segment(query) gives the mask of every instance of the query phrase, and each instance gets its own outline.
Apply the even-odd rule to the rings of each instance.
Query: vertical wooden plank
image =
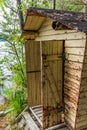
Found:
[[[43,62],[42,63],[42,72],[41,70],[42,74],[42,102],[43,108],[42,121],[44,122],[43,125],[43,129],[45,125],[46,127],[48,124],[48,119],[46,115],[47,109],[46,109],[48,105],[47,99],[48,97],[47,92],[48,94],[48,86],[47,88],[48,84],[45,74],[45,69],[47,65],[47,63]],[[44,59],[46,54],[47,54],[46,50],[48,49],[46,49],[47,47],[45,42],[42,43],[41,41],[41,43],[42,55],[41,53],[42,57],[42,61],[43,61],[43,57],[44,55]],[[44,67],[44,72],[43,70]],[[43,54],[43,52],[44,52],[44,53]],[[43,92],[43,90],[44,90],[44,91]],[[45,97],[45,98],[44,99],[44,97]],[[44,105],[43,106],[43,104],[44,104]]]
[[[36,72],[35,75],[35,85],[36,83],[35,87],[36,85],[35,92],[36,90],[35,94],[36,93],[37,104],[35,105],[40,105],[41,104],[42,106],[41,99],[41,72]]]
[[[27,78],[27,82],[28,94],[29,106],[31,106],[40,105],[41,103],[41,58],[40,54],[41,56],[40,51],[40,42],[32,41],[34,40],[30,40],[26,42],[25,45],[26,61],[26,66]]]
[[[36,101],[34,100],[36,100],[35,95],[35,73],[27,73],[27,81],[28,95],[28,100],[29,106],[34,106],[34,105]]]
[[[34,62],[35,66],[35,70],[40,71],[41,67],[41,63],[40,52],[40,43],[38,42],[39,43],[35,43],[34,46],[34,60],[35,64]]]

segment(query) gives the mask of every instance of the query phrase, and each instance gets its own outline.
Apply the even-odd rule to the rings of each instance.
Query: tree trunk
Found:
[[[56,9],[56,0],[52,0],[52,3],[53,7],[51,8]]]
[[[64,10],[64,0],[61,0],[61,10]]]
[[[84,0],[84,13],[87,14],[87,0]]]
[[[23,30],[24,22],[22,10],[21,12],[21,0],[17,0],[18,12],[20,23],[20,28],[22,32]]]

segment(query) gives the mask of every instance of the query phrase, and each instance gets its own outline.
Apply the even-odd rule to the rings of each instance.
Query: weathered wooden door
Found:
[[[61,115],[62,99],[62,82],[63,78],[62,73],[63,75],[62,71],[63,72],[62,70],[63,66],[62,56],[63,50],[63,41],[45,41],[47,42],[42,42],[42,72],[42,96],[43,112],[43,127],[44,129],[51,126],[59,124],[61,121]]]
[[[26,60],[26,67],[27,81],[28,97],[28,102],[30,107],[32,106],[41,105],[41,60],[40,56],[41,58],[40,53],[40,42],[37,42],[32,40],[28,40],[28,42],[27,40],[25,44]]]

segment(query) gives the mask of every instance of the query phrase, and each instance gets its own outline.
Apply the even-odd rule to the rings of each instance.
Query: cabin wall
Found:
[[[86,87],[87,78],[86,74],[87,70],[86,68],[87,64],[87,47],[85,50],[86,39],[86,35],[83,33],[79,31],[75,30],[53,30],[52,28],[52,24],[53,20],[47,18],[39,30],[38,34],[39,35],[35,37],[35,41],[32,41],[32,45],[30,40],[25,44],[26,52],[26,59],[27,63],[26,67],[27,73],[27,81],[28,93],[28,97],[29,105],[32,106],[42,104],[41,101],[42,97],[41,96],[41,62],[42,62],[40,58],[41,53],[40,50],[40,41],[54,41],[54,40],[58,41],[62,40],[61,41],[65,42],[65,54],[64,73],[64,94],[65,114],[65,121],[68,126],[72,129],[74,130],[76,126],[76,130],[81,130],[87,127],[86,121],[87,117],[87,104],[86,100],[87,96],[86,90],[87,91]],[[85,57],[84,59],[84,55],[85,53]],[[36,47],[36,51],[35,49]]]
[[[31,40],[27,40],[25,44],[26,60],[26,67],[27,81],[28,97],[28,102],[29,106],[32,106],[41,105],[41,64],[40,49],[40,42],[38,42]]]
[[[79,97],[78,110],[77,115],[76,126],[76,130],[80,130],[87,129],[87,40],[86,43],[84,55],[83,68],[82,67],[81,81],[80,90]]]
[[[41,41],[56,40],[65,40],[78,39],[82,39],[86,38],[86,35],[82,32],[76,30],[68,29],[63,30],[62,28],[59,30],[53,30],[52,26],[52,22],[55,21],[50,19],[50,18],[47,18],[41,27],[38,32],[38,34],[35,38],[36,41]]]
[[[35,40],[38,41],[44,41],[57,40],[61,40],[65,41],[65,55],[64,74],[64,95],[65,113],[65,121],[70,128],[75,129],[76,123],[77,123],[76,120],[78,106],[79,96],[80,87],[82,83],[81,80],[83,66],[84,54],[85,50],[86,36],[84,33],[76,30],[69,30],[71,29],[63,30],[64,29],[57,30],[53,30],[52,25],[53,20],[47,18],[40,29],[39,28],[38,36],[36,36]]]
[[[64,70],[64,96],[65,112],[65,121],[68,125],[70,128],[75,129],[76,117],[78,107],[79,93],[80,88],[81,84],[82,73],[83,65],[84,56],[85,48],[86,39],[77,40],[79,39],[75,40],[66,40],[65,43],[65,54],[66,58],[64,68],[65,72]]]

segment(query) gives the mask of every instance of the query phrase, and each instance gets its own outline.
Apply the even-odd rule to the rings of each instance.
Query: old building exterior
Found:
[[[73,130],[80,130],[87,129],[87,22],[84,18],[84,14],[83,13],[79,13],[64,11],[52,10],[44,9],[30,8],[26,13],[26,21],[24,26],[24,30],[21,36],[25,38],[26,61],[27,84],[28,92],[28,100],[29,106],[31,111],[38,121],[43,130],[44,129],[58,125],[63,123],[64,122],[67,126],[69,128]]]

